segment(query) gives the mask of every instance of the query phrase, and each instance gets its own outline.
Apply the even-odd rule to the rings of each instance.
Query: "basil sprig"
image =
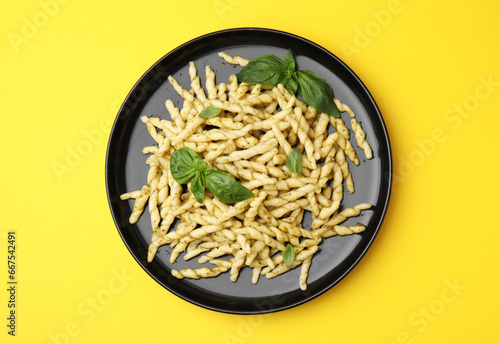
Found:
[[[293,248],[290,244],[287,244],[284,251],[283,252],[283,261],[287,268],[290,268],[293,263],[295,259],[295,252]]]
[[[181,184],[185,184],[191,181],[190,191],[192,192],[195,198],[199,203],[203,203],[205,185],[219,200],[225,203],[234,203],[249,199],[253,196],[253,193],[226,173],[208,167],[205,161],[200,158],[195,151],[188,147],[184,147],[175,151],[171,156],[170,169],[172,175],[175,181]]]
[[[311,71],[305,70],[296,70],[296,63],[290,50],[284,55],[284,61],[272,54],[266,54],[251,60],[248,63],[240,72],[236,74],[238,81],[252,84],[275,85],[281,83],[292,94],[297,94],[309,105],[319,111],[334,117],[340,117],[339,111],[333,99],[334,98],[333,91],[330,85],[320,76]]]
[[[220,114],[221,110],[220,108],[213,106],[209,106],[207,107],[199,113],[199,116],[205,118],[213,118]]]
[[[298,149],[294,149],[290,154],[287,159],[287,166],[290,171],[298,176],[300,176],[302,171],[302,160],[303,158],[301,153]]]

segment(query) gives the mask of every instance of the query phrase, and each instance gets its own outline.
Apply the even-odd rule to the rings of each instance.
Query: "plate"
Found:
[[[365,254],[376,237],[386,212],[390,195],[392,176],[392,164],[389,138],[380,111],[368,90],[350,68],[334,55],[313,42],[289,33],[261,28],[238,28],[211,33],[194,39],[178,47],[160,59],[144,74],[131,90],[120,109],[111,132],[107,149],[105,174],[108,199],[112,215],[120,236],[133,257],[152,278],[172,293],[196,305],[216,311],[238,314],[259,314],[284,310],[304,303],[320,295],[331,288],[350,272]],[[236,283],[230,282],[228,273],[224,273],[215,278],[193,280],[187,279],[179,280],[170,274],[171,269],[196,268],[201,267],[195,259],[184,261],[181,255],[173,265],[169,263],[171,248],[167,245],[161,247],[152,263],[147,263],[147,253],[152,232],[149,216],[142,216],[136,224],[129,224],[128,219],[133,207],[133,200],[123,201],[119,198],[121,193],[139,189],[145,182],[149,167],[145,162],[147,157],[141,153],[143,147],[154,144],[145,126],[139,119],[144,115],[171,119],[165,107],[165,99],[172,99],[178,107],[182,107],[182,101],[167,80],[169,75],[174,76],[183,87],[190,88],[188,61],[195,61],[203,86],[205,80],[204,67],[210,64],[216,75],[216,83],[227,82],[229,76],[239,71],[241,67],[228,64],[216,54],[221,51],[251,59],[267,53],[274,54],[282,58],[290,48],[295,58],[298,69],[309,69],[320,75],[332,86],[335,96],[353,109],[366,134],[366,138],[373,150],[373,159],[364,159],[364,154],[350,136],[361,162],[359,166],[350,166],[356,190],[352,195],[345,191],[341,207],[353,206],[358,203],[367,202],[375,206],[343,224],[350,225],[360,222],[366,226],[366,231],[359,234],[325,239],[313,259],[308,278],[308,290],[300,291],[298,278],[301,268],[297,268],[273,279],[260,278],[257,284],[251,284],[251,268],[243,268]],[[305,218],[304,227],[309,228],[311,222],[310,218]],[[347,113],[341,113],[344,121],[349,121]]]

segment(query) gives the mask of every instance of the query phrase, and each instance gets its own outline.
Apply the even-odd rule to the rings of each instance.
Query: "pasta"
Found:
[[[247,267],[252,269],[252,283],[258,283],[259,277],[273,278],[300,265],[299,287],[306,291],[308,271],[323,239],[337,235],[348,235],[365,231],[365,225],[343,226],[344,221],[371,207],[367,202],[339,211],[345,186],[349,192],[354,193],[354,184],[347,159],[357,166],[360,162],[349,140],[349,131],[342,120],[318,112],[288,92],[282,85],[270,86],[239,83],[235,75],[230,76],[229,83],[215,83],[215,74],[209,66],[205,67],[206,81],[203,89],[194,62],[189,62],[190,89],[183,88],[171,75],[168,79],[175,90],[184,100],[182,109],[177,108],[171,100],[166,100],[165,105],[173,120],[145,116],[141,118],[156,145],[145,147],[142,152],[149,155],[146,163],[150,166],[146,184],[139,189],[121,195],[122,200],[135,199],[129,222],[136,223],[147,205],[150,215],[153,234],[148,253],[148,261],[152,261],[160,246],[169,244],[172,249],[170,260],[172,264],[184,252],[183,260],[197,258],[200,264],[211,264],[195,269],[172,270],[172,275],[180,279],[214,277],[228,271],[232,282],[236,281],[241,270]],[[254,194],[253,198],[233,204],[225,204],[206,190],[202,204],[185,188],[174,180],[170,171],[170,158],[174,151],[184,147],[192,148],[212,168],[228,173]],[[352,109],[338,100],[334,99],[339,110],[349,114],[356,143],[368,159],[372,158],[372,152],[364,133]],[[302,153],[302,171],[300,176],[293,174],[286,165],[287,157],[295,147]],[[215,106],[223,110],[216,118],[204,118],[197,115],[208,106]],[[292,245],[295,256],[290,268],[285,265],[282,253],[288,243]],[[249,61],[241,57],[218,53],[226,62],[245,66]],[[312,221],[311,230],[303,228],[302,221],[306,211],[311,212]],[[177,218],[178,224],[171,228]]]

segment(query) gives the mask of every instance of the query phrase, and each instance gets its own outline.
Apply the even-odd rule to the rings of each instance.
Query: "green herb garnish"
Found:
[[[286,248],[285,249],[282,254],[283,254],[283,261],[287,268],[290,268],[293,263],[295,259],[295,252],[293,248],[290,244],[287,244]]]
[[[188,147],[184,147],[175,151],[171,156],[170,169],[172,175],[175,181],[181,184],[185,184],[191,181],[191,185],[190,190],[193,194],[199,203],[203,203],[204,190],[205,186],[220,200],[225,203],[234,203],[249,199],[253,196],[253,193],[226,173],[208,167],[205,162],[197,155],[195,151]]]
[[[199,113],[199,116],[205,118],[213,118],[220,114],[221,110],[220,108],[213,106],[209,106]]]
[[[300,176],[302,171],[302,160],[303,158],[301,153],[298,149],[294,149],[290,154],[287,159],[287,166],[290,171],[298,176]]]
[[[334,97],[332,88],[323,78],[311,71],[305,70],[296,70],[296,64],[290,49],[284,56],[285,62],[273,54],[266,54],[251,60],[240,72],[236,74],[238,81],[254,84],[272,85],[276,85],[280,83],[292,94],[297,94],[309,105],[319,111],[335,117],[340,117],[339,111],[333,100]]]

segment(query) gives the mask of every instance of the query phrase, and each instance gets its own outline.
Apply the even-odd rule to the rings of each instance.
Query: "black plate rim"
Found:
[[[360,78],[355,74],[353,70],[334,54],[316,43],[295,34],[279,30],[259,27],[239,27],[215,31],[199,36],[180,45],[167,53],[154,63],[138,80],[131,89],[124,100],[116,116],[109,136],[105,160],[105,181],[108,203],[115,226],[122,240],[130,253],[136,261],[147,274],[163,287],[173,294],[190,303],[212,311],[231,314],[250,315],[271,313],[286,310],[301,305],[325,293],[344,279],[358,264],[363,258],[371,247],[379,232],[386,215],[392,190],[393,176],[393,163],[391,146],[386,125],[379,108],[370,92]],[[164,60],[175,54],[179,51],[201,40],[228,34],[247,33],[252,31],[256,32],[277,34],[298,40],[313,46],[328,55],[343,67],[357,82],[364,92],[374,109],[377,119],[381,125],[383,136],[378,138],[385,143],[387,148],[388,170],[380,177],[387,180],[387,189],[383,204],[377,205],[382,208],[381,215],[371,238],[351,265],[337,278],[315,293],[293,303],[286,304],[270,309],[259,309],[243,311],[220,307],[216,307],[192,300],[176,290],[155,276],[140,259],[134,253],[130,244],[125,238],[120,228],[118,219],[113,209],[110,191],[110,184],[108,172],[108,168],[110,161],[110,153],[113,134],[122,114],[126,111],[126,105],[139,85],[143,84],[148,75]]]

